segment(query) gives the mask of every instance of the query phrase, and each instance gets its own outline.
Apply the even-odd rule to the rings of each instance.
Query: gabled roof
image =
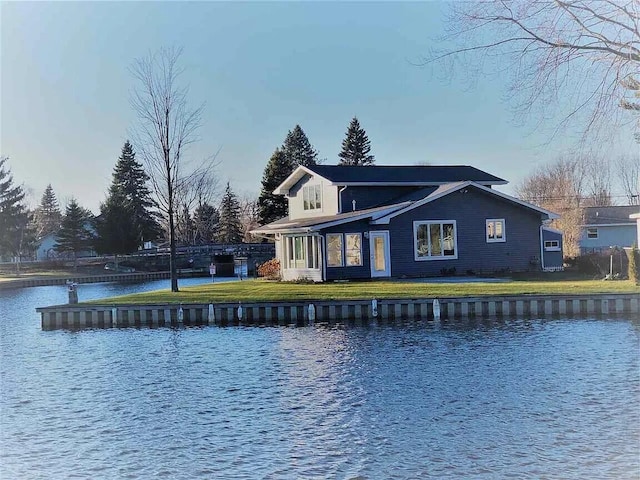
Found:
[[[635,224],[630,218],[630,216],[640,212],[640,206],[636,205],[628,205],[626,206],[613,206],[591,207],[586,207],[584,210],[584,225],[602,225]]]
[[[277,194],[287,194],[290,188],[306,175],[317,175],[327,180],[330,184],[345,186],[434,186],[459,181],[471,181],[483,185],[491,185],[508,184],[505,180],[471,166],[463,165],[447,166],[352,166],[330,165],[315,165],[307,167],[300,166],[272,193]]]
[[[410,203],[408,202],[393,204],[379,207],[355,211],[334,215],[303,218],[292,220],[287,217],[257,228],[250,232],[256,234],[288,233],[305,232],[311,232],[337,225],[347,223],[372,217],[376,215],[383,215],[404,207]]]
[[[530,203],[526,202],[506,194],[471,181],[458,182],[440,186],[433,192],[421,200],[412,203],[404,208],[398,209],[388,214],[375,216],[372,223],[377,224],[388,224],[390,219],[413,209],[431,202],[450,194],[468,187],[473,187],[499,197],[508,201],[540,213],[547,216],[548,219],[559,218],[559,215]]]

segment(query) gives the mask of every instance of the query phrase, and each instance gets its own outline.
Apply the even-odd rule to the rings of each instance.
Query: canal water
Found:
[[[34,307],[65,302],[65,287],[43,287],[0,292],[0,479],[326,479],[446,479],[560,478],[640,479],[640,321],[630,318],[526,320],[519,319],[442,322],[405,322],[393,325],[314,327],[221,327],[42,331]],[[140,284],[79,285],[81,300],[165,287],[167,280]]]

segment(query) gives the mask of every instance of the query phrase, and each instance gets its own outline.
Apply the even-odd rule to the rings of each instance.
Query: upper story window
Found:
[[[414,233],[415,245],[414,258],[418,261],[428,260],[451,259],[457,258],[457,245],[456,220],[447,220],[445,221],[414,221]]]
[[[598,228],[594,227],[589,227],[591,228],[587,228],[587,238],[590,239],[597,239],[598,237]]]
[[[486,242],[490,243],[495,242],[506,242],[505,227],[505,219],[486,219]]]
[[[312,210],[321,208],[321,202],[322,192],[321,185],[308,185],[303,187],[303,206],[304,210]]]

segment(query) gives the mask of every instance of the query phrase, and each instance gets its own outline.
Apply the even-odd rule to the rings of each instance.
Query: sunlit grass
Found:
[[[640,293],[640,288],[629,281],[574,280],[568,281],[515,281],[495,283],[483,282],[455,283],[433,283],[389,281],[355,282],[312,284],[301,284],[270,282],[257,280],[208,284],[181,288],[181,292],[173,293],[168,290],[161,290],[97,300],[89,303],[106,304],[156,304],[179,303],[222,303],[276,301],[336,300],[357,299],[459,297],[547,294],[635,293]]]

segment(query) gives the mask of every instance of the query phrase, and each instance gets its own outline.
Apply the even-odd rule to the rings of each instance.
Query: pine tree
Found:
[[[294,169],[294,165],[287,158],[282,150],[276,149],[266,166],[263,175],[261,192],[258,200],[259,216],[259,220],[262,225],[273,222],[288,215],[288,203],[286,197],[272,193],[291,173]]]
[[[311,145],[306,135],[300,126],[301,125],[296,125],[292,131],[289,131],[285,139],[282,149],[287,160],[295,169],[298,165],[307,166],[312,166],[317,164],[317,153]]]
[[[0,256],[14,257],[15,256],[19,257],[26,251],[32,248],[33,236],[29,227],[31,217],[26,207],[23,202],[25,195],[21,186],[13,184],[13,178],[7,164],[8,157],[0,157]]]
[[[203,203],[196,208],[194,212],[193,221],[196,234],[195,235],[195,243],[201,245],[208,244],[214,241],[220,218],[218,210],[214,207],[206,203]]]
[[[235,194],[232,190],[228,182],[221,202],[220,209],[220,221],[218,227],[217,242],[232,244],[241,243],[243,239],[243,232],[240,217],[240,206],[237,198]]]
[[[51,184],[48,184],[41,198],[40,205],[36,208],[34,216],[35,229],[37,237],[41,238],[51,233],[54,233],[58,231],[62,217],[59,204]]]
[[[77,257],[78,253],[85,251],[93,245],[93,234],[89,226],[93,219],[91,213],[78,205],[75,199],[71,199],[66,208],[65,214],[62,220],[60,229],[57,235],[56,243],[53,248],[60,253],[73,253],[74,267],[77,267]]]
[[[628,275],[629,279],[637,285],[640,283],[640,253],[635,242],[630,250],[628,250]]]
[[[144,241],[154,240],[160,236],[161,229],[157,221],[158,216],[154,210],[155,204],[151,198],[151,192],[147,185],[149,177],[145,172],[142,164],[136,161],[132,146],[127,139],[122,149],[122,152],[114,169],[110,194],[117,190],[125,198],[128,205],[138,239],[138,244],[141,245]]]
[[[180,245],[190,245],[194,243],[195,233],[195,227],[188,206],[184,203],[181,209],[178,210],[176,217],[176,239]]]
[[[119,189],[113,189],[104,203],[100,204],[100,216],[95,220],[96,236],[94,244],[96,251],[101,254],[111,254],[115,255],[115,263],[118,264],[117,256],[128,254],[135,251],[139,246],[139,236],[134,219],[131,214],[128,201]]]
[[[371,148],[370,141],[364,129],[362,129],[357,118],[354,117],[349,126],[345,138],[342,142],[342,150],[339,154],[340,160],[339,165],[368,166],[375,164],[375,158],[370,153]]]

